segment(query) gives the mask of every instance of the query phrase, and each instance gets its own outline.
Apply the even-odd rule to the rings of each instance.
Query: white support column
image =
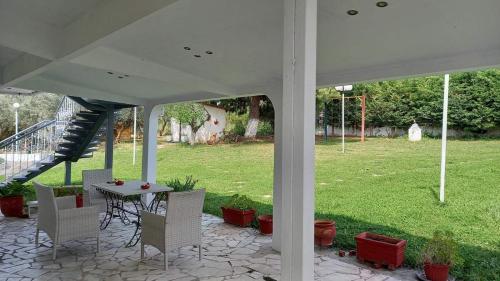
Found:
[[[444,93],[443,102],[442,125],[442,139],[441,162],[440,185],[440,202],[444,204],[445,196],[445,188],[446,166],[446,161],[447,139],[447,128],[448,106],[449,82],[449,74],[445,74],[444,81]]]
[[[282,210],[282,203],[283,183],[282,179],[283,175],[282,170],[283,172],[282,146],[283,148],[282,128],[283,124],[282,119],[282,91],[280,87],[280,90],[271,92],[274,94],[268,96],[273,103],[274,111],[274,169],[273,200],[273,224],[272,247],[275,251],[281,252],[282,232],[281,230],[282,224],[281,214]]]
[[[284,23],[283,100],[282,117],[283,125],[282,130],[283,145],[282,149],[283,171],[283,203],[281,216],[282,222],[281,273],[281,280],[301,281],[314,279],[314,183],[315,107],[316,71],[317,6],[317,0],[284,0]]]
[[[143,142],[142,165],[142,180],[152,183],[156,183],[156,179],[157,159],[156,155],[157,151],[157,140],[158,122],[159,116],[161,112],[161,105],[145,105],[144,108],[144,129]]]

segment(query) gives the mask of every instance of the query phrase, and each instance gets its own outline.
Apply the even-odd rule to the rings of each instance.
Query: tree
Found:
[[[249,119],[246,128],[245,133],[245,137],[250,138],[255,138],[257,134],[257,129],[259,124],[260,116],[260,105],[262,98],[262,96],[253,96],[251,97],[250,98]]]
[[[189,141],[191,145],[194,145],[195,138],[195,134],[198,130],[204,123],[209,117],[209,115],[202,104],[197,103],[193,102],[185,102],[187,103],[171,104],[165,105],[164,110],[165,110],[165,114],[169,119],[172,118],[176,119],[179,123],[179,127],[182,124],[186,124],[190,125],[192,132],[191,132]],[[179,134],[182,132],[179,130]],[[180,140],[180,134],[179,137]]]
[[[17,101],[20,105],[18,110],[19,120],[19,130],[25,129],[35,124],[44,120],[54,120],[57,109],[62,97],[56,94],[42,93],[44,94],[28,95],[6,95],[0,94],[0,120],[0,139],[7,138],[15,133],[15,111],[12,105]]]

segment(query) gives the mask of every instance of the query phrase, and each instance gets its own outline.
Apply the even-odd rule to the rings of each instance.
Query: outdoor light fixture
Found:
[[[16,102],[13,104],[14,109],[15,108],[16,109],[20,107],[20,104]]]
[[[388,3],[385,1],[380,1],[376,3],[376,6],[379,7],[383,8],[388,6]]]
[[[358,14],[359,12],[356,10],[349,10],[348,9],[347,14],[353,16]]]

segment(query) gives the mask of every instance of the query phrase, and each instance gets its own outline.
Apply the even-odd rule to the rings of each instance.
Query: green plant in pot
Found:
[[[173,192],[179,192],[192,191],[197,183],[198,181],[199,180],[194,180],[192,176],[187,176],[185,182],[181,182],[178,178],[167,181],[166,184],[169,187],[173,189]]]
[[[255,218],[255,203],[251,199],[244,195],[234,194],[221,208],[223,215],[224,221],[227,223],[244,227],[248,227],[254,222]]]
[[[24,201],[24,197],[31,195],[31,190],[22,184],[15,181],[10,183],[5,187],[0,189],[0,209],[4,216],[9,217],[23,217]]]
[[[431,281],[447,281],[449,276],[449,270],[451,266],[460,262],[460,258],[458,252],[458,245],[453,238],[453,232],[436,231],[433,236],[433,237],[425,246],[422,253],[422,258],[424,266],[424,271],[427,279]]]

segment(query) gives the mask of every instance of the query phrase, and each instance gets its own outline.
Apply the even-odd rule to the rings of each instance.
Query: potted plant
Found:
[[[333,239],[335,238],[336,234],[336,228],[335,221],[327,220],[317,220],[315,221],[314,230],[314,237],[315,245],[317,245],[320,247],[327,247],[333,245]]]
[[[273,216],[271,215],[259,215],[257,219],[258,219],[260,233],[264,235],[271,235],[273,231]]]
[[[255,213],[254,202],[245,195],[234,194],[231,198],[225,205],[221,207],[222,212],[224,221],[227,223],[243,227],[247,227],[251,225],[255,218]]]
[[[29,195],[30,193],[29,189],[22,184],[15,181],[10,183],[4,188],[0,189],[0,209],[3,215],[7,217],[23,217],[24,203],[24,197]]]
[[[199,180],[194,180],[192,176],[187,176],[185,182],[181,182],[178,178],[167,181],[166,184],[169,187],[173,189],[172,192],[177,192],[192,191],[197,183],[198,181]]]
[[[460,259],[458,252],[458,244],[454,241],[452,232],[435,231],[433,237],[424,247],[422,254],[425,276],[429,281],[448,281],[450,267]]]

